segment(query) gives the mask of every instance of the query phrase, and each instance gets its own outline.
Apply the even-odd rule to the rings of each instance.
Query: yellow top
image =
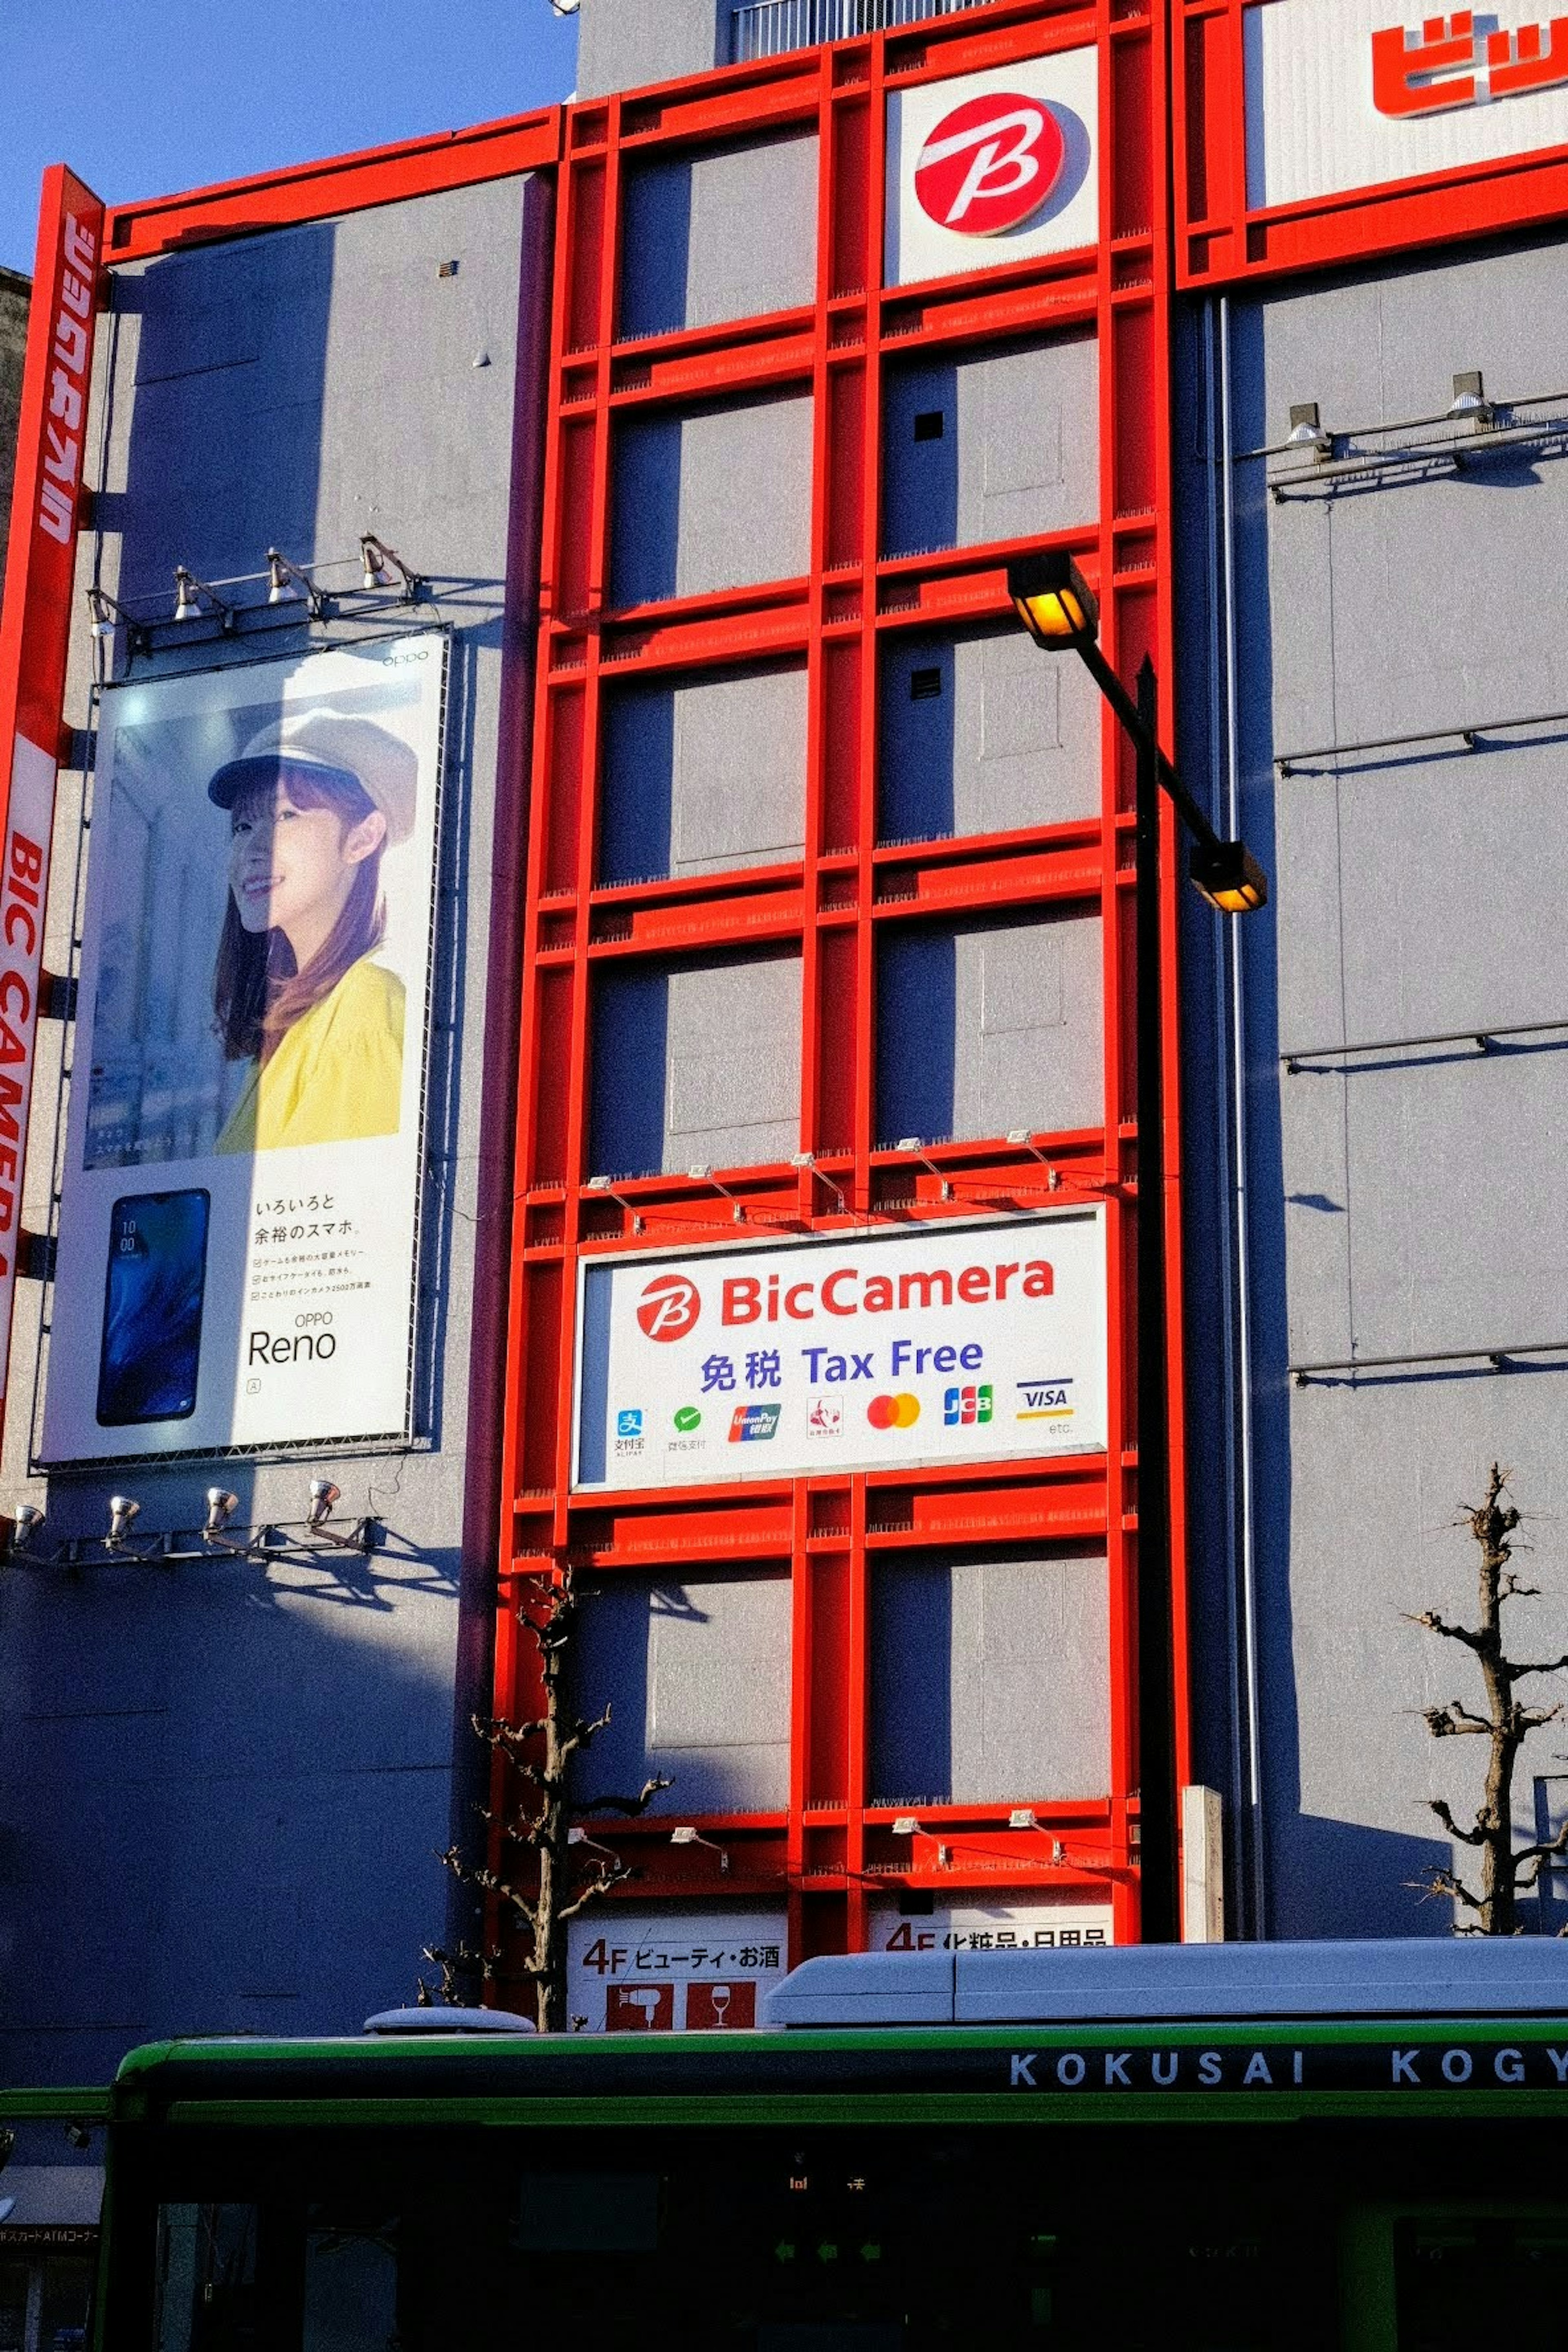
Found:
[[[372,1138],[396,1133],[400,1121],[405,992],[401,979],[364,957],[352,965],[330,992],[290,1027],[266,1065],[251,1064],[247,1084],[215,1145],[220,1154],[247,1154],[270,1149]]]

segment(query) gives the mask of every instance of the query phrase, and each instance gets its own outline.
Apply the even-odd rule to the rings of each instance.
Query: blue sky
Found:
[[[553,17],[549,0],[0,0],[0,266],[31,271],[40,176],[48,163],[68,162],[108,203],[139,198],[526,110],[568,96],[574,79],[575,22]]]

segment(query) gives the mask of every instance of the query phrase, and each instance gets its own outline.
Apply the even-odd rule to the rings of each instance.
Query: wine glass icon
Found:
[[[727,2012],[731,2001],[731,1988],[727,1984],[713,1984],[710,1990],[710,1999],[716,2026],[721,2029],[725,2024]]]

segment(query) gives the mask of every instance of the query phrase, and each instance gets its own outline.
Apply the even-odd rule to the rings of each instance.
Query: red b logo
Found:
[[[1066,140],[1053,112],[1039,100],[1016,93],[994,92],[969,99],[936,125],[917,158],[914,175],[915,196],[927,215],[939,226],[970,236],[994,236],[1019,225],[1039,208],[1059,181],[1067,160]]]
[[[685,1337],[698,1323],[701,1301],[696,1285],[685,1276],[672,1275],[658,1278],[647,1285],[635,1316],[645,1336],[658,1342],[671,1342]]]

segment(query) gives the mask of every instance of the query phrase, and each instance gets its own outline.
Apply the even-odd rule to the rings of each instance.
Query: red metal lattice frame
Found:
[[[1173,32],[1173,168],[1175,194],[1176,284],[1184,289],[1219,285],[1373,258],[1380,254],[1526,227],[1568,215],[1568,148],[1560,146],[1267,209],[1247,205],[1244,26],[1247,10],[1268,0],[1178,0]],[[1390,0],[1389,22],[1398,21],[1400,9]],[[1430,12],[1411,8],[1411,22]]]
[[[1120,1939],[1136,1936],[1135,1540],[1131,770],[1108,725],[1099,817],[1027,833],[892,849],[875,844],[876,648],[884,631],[1004,614],[1005,544],[879,561],[880,375],[883,355],[1089,324],[1099,335],[1101,514],[1061,537],[1100,580],[1110,655],[1129,678],[1145,651],[1172,677],[1166,142],[1163,3],[1060,6],[994,0],[983,18],[952,19],[569,110],[560,184],[527,898],[502,1559],[521,1576],[574,1562],[600,1572],[787,1563],[794,1577],[792,1747],[787,1811],[701,1820],[733,1856],[723,1893],[789,1898],[793,1955],[862,1943],[868,1889],[910,1885],[970,1901],[1053,1890],[1110,1893]],[[878,924],[922,913],[1068,902],[1099,906],[1104,943],[1105,1091],[1102,1126],[1050,1140],[1067,1183],[1105,1200],[1110,1237],[1110,1441],[1108,1454],[980,1471],[850,1475],[576,1499],[569,1494],[574,1300],[579,1258],[632,1243],[621,1208],[586,1191],[590,973],[602,960],[771,940],[798,942],[803,966],[802,1149],[812,1150],[862,1217],[900,1199],[920,1217],[941,1217],[936,1181],[877,1146],[871,1122],[873,949]],[[1035,1811],[1067,1847],[1066,1867],[994,1806],[928,1806],[911,1846],[869,1801],[867,1769],[868,1578],[876,1559],[910,1547],[992,1545],[1021,1539],[1105,1543],[1110,1622],[1110,1787]],[[910,289],[881,288],[883,127],[888,89],[1092,42],[1101,59],[1100,247]],[[602,889],[595,880],[595,794],[604,679],[781,655],[805,656],[810,714],[805,851],[797,863],[692,881]],[[816,430],[810,572],[791,582],[622,612],[609,605],[610,443],[621,411],[767,385],[812,388]],[[615,331],[623,173],[637,156],[791,125],[818,133],[820,229],[816,302],[796,311],[617,345]],[[668,1176],[626,1183],[651,1246],[727,1236],[727,1204]],[[1040,1196],[1038,1162],[998,1141],[935,1151],[963,1207]],[[752,1219],[800,1233],[836,1225],[810,1173],[777,1167],[724,1173]],[[721,1892],[710,1854],[642,1823],[622,1840],[641,1866],[638,1901]],[[1181,1333],[1173,889],[1166,887],[1169,1325]],[[1173,1337],[1172,1399],[1181,1764],[1188,1749],[1180,1343]],[[498,1706],[531,1714],[530,1670],[504,1597],[498,1638]]]

